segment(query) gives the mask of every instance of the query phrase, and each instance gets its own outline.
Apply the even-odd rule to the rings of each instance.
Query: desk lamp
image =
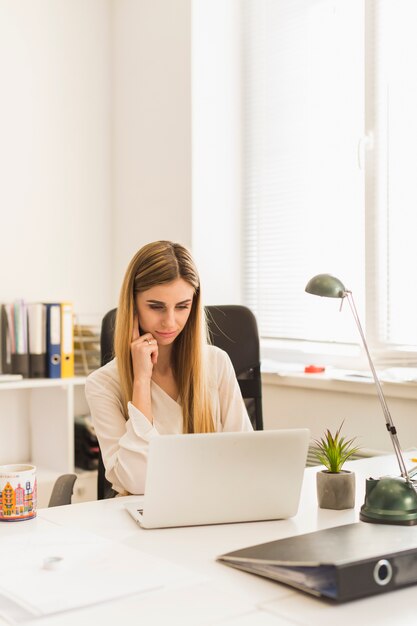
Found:
[[[384,477],[377,479],[370,478],[366,480],[366,486],[365,501],[361,508],[360,519],[367,522],[388,524],[409,525],[417,525],[417,494],[407,471],[395,428],[370,354],[351,291],[347,290],[339,279],[329,274],[320,274],[313,277],[306,286],[305,291],[311,294],[325,297],[342,299],[340,311],[345,297],[348,302],[359,331],[376,387],[378,396],[386,422],[386,427],[389,432],[400,470],[401,477]]]

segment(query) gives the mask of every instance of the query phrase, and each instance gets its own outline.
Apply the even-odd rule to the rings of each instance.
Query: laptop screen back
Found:
[[[228,433],[166,435],[154,438],[150,442],[143,518],[142,525],[148,528],[250,521],[287,518],[296,514],[298,506],[310,434],[308,429],[281,429],[283,430]]]

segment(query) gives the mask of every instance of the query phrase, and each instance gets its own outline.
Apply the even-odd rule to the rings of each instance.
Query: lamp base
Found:
[[[365,522],[385,524],[408,525],[417,525],[417,493],[413,485],[402,477],[384,477],[379,479],[374,479],[370,478],[366,480],[366,488],[365,501],[361,508],[360,515],[360,519]]]

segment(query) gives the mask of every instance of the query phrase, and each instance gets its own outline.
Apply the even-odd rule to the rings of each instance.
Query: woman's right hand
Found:
[[[135,382],[141,382],[150,381],[152,376],[153,368],[157,361],[158,355],[158,346],[157,342],[151,333],[139,334],[139,327],[137,315],[134,315],[133,328],[131,347],[131,353],[133,369],[134,379]]]

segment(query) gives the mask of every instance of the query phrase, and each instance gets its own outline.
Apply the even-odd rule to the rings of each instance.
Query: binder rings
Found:
[[[50,378],[61,378],[61,303],[46,303],[46,333],[47,367],[47,373]]]
[[[378,525],[359,522],[257,545],[222,555],[217,559],[230,566],[287,584],[313,595],[328,598],[336,602],[342,602],[394,590],[417,582],[417,534],[413,526]]]
[[[47,373],[46,348],[46,306],[42,303],[30,303],[27,305],[28,313],[28,333],[29,355],[29,369],[31,378],[41,378],[46,377]]]
[[[74,351],[73,328],[73,307],[71,303],[66,302],[61,304],[61,377],[74,377]]]

